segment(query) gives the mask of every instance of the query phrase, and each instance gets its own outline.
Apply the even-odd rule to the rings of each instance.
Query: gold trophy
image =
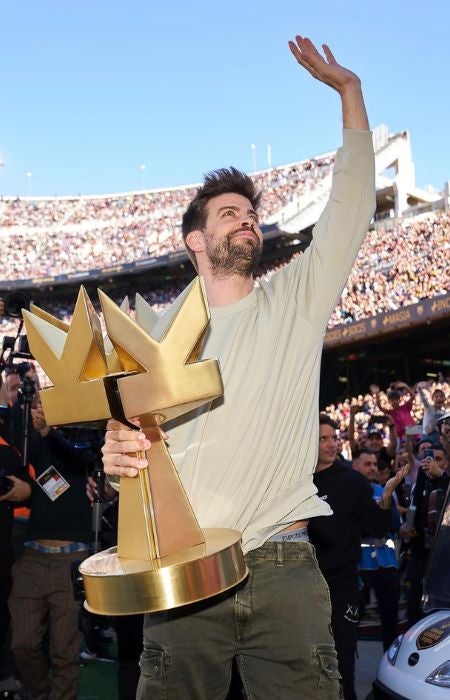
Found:
[[[198,276],[175,301],[162,320],[141,297],[137,300],[135,321],[99,290],[109,341],[109,353],[105,347],[100,322],[83,286],[80,290],[70,327],[32,304],[31,312],[23,311],[31,351],[54,385],[41,390],[40,397],[47,422],[51,425],[70,425],[86,423],[99,427],[111,416],[135,429],[128,419],[139,416],[142,429],[152,444],[146,455],[150,465],[133,478],[120,477],[118,545],[85,559],[80,567],[84,582],[87,609],[98,614],[117,615],[166,610],[211,597],[235,586],[248,575],[240,543],[241,533],[231,529],[201,529],[197,521],[167,449],[160,427],[165,423],[222,396],[223,388],[217,360],[198,360],[209,321],[209,314],[202,280]],[[151,336],[154,331],[159,340]]]

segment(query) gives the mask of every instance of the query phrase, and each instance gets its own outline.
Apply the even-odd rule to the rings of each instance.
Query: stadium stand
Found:
[[[40,290],[40,306],[70,322],[74,295],[60,294],[63,286],[74,287],[86,278],[111,280],[121,270],[121,275],[109,293],[117,301],[138,289],[156,309],[163,309],[177,296],[186,283],[186,276],[167,266],[166,275],[141,275],[138,282],[131,282],[134,271],[145,271],[150,263],[159,268],[166,259],[186,260],[181,240],[180,225],[181,216],[197,186],[190,186],[108,195],[50,198],[2,198],[0,202],[0,239],[2,246],[2,265],[0,271],[0,297],[14,289]],[[330,318],[329,329],[356,322],[436,297],[444,298],[449,291],[448,256],[450,245],[450,222],[448,188],[441,194],[420,190],[414,185],[414,169],[408,132],[390,135],[383,125],[374,130],[377,180],[377,211],[372,229],[368,233],[340,299]],[[276,244],[271,256],[263,258],[259,274],[270,276],[294,255],[300,255],[311,239],[312,226],[328,196],[334,152],[252,174],[264,196],[265,208],[260,212],[262,222],[276,228],[270,233]],[[16,322],[4,317],[0,322],[0,337],[15,334]],[[277,245],[282,235],[289,245]],[[54,281],[63,285],[51,289]]]
[[[26,279],[103,267],[117,263],[128,263],[147,257],[157,257],[182,248],[180,228],[181,216],[193,196],[196,186],[163,190],[96,197],[37,199],[3,199],[0,215],[0,234],[2,241],[4,264],[1,275],[3,280]],[[255,182],[265,193],[261,220],[265,221],[291,201],[314,189],[319,181],[330,173],[334,158],[332,154],[268,170],[254,175]]]

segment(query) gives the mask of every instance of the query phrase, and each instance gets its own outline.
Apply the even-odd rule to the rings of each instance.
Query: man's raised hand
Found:
[[[304,67],[314,78],[328,85],[340,93],[348,86],[353,85],[360,85],[360,79],[356,74],[340,65],[336,60],[329,47],[325,44],[322,45],[325,59],[319,52],[312,41],[308,38],[297,35],[294,41],[289,41],[289,46],[291,51],[298,63]]]

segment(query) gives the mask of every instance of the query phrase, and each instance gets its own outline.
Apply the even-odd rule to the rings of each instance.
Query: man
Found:
[[[5,377],[5,385],[8,402],[8,405],[12,406],[16,401],[18,397],[18,393],[20,385],[20,379],[19,375],[15,372],[8,372]]]
[[[22,465],[20,454],[10,445],[9,424],[8,394],[0,372],[0,696],[3,692],[6,697],[15,697],[18,691],[19,684],[15,676],[16,670],[10,651],[10,617],[7,603],[11,589],[12,581],[11,571],[14,560],[14,552],[12,540],[13,514],[13,509],[15,505],[28,499],[31,493],[30,479],[26,469]]]
[[[375,415],[370,418],[367,430],[364,435],[357,435],[355,429],[355,418],[358,413],[365,412],[364,407],[357,403],[350,405],[350,412],[348,429],[349,443],[353,455],[355,451],[363,446],[368,448],[376,454],[377,458],[378,467],[381,468],[385,466],[391,468],[396,451],[397,443],[397,436],[394,422],[390,416],[386,418],[386,424],[389,428],[389,438],[387,446],[384,445],[384,432],[372,421],[376,421]]]
[[[427,390],[428,382],[420,382],[417,387],[420,398],[424,408],[422,423],[422,433],[428,437],[434,442],[439,442],[439,436],[438,421],[445,415],[446,411],[445,407],[446,399],[444,391],[440,388],[436,388],[431,395],[431,402]]]
[[[362,596],[361,617],[364,606],[368,603],[371,589],[375,592],[381,625],[381,633],[384,651],[388,648],[397,635],[397,626],[400,584],[397,555],[391,533],[398,531],[400,526],[400,517],[398,513],[396,501],[392,499],[393,489],[389,488],[388,494],[390,502],[390,522],[383,535],[376,537],[371,533],[367,533],[362,542],[359,566],[359,573],[363,585]],[[386,489],[394,483],[394,489],[399,485],[407,471],[407,466],[400,470],[394,478],[386,482],[383,488],[378,482],[379,468],[377,464],[376,455],[367,448],[363,448],[354,454],[352,465],[354,469],[364,476],[371,485],[372,497],[377,501],[382,501],[386,496]]]
[[[13,567],[13,584],[9,603],[12,625],[12,649],[23,683],[31,700],[76,700],[80,673],[79,658],[81,639],[79,628],[80,602],[75,599],[71,574],[73,566],[88,555],[91,532],[91,510],[85,491],[86,476],[84,456],[56,430],[46,425],[42,409],[40,405],[31,410],[33,426],[30,457],[37,472],[29,502],[31,509],[23,550]],[[47,632],[49,645],[47,654],[45,639]]]
[[[433,442],[432,438],[425,436],[420,439],[415,445],[413,442],[413,435],[407,435],[405,441],[405,450],[408,456],[410,468],[409,475],[409,482],[412,488],[416,482],[418,473],[425,454],[428,450],[432,448]]]
[[[405,522],[400,529],[400,535],[405,538],[407,546],[405,577],[408,626],[411,626],[421,619],[423,612],[421,603],[423,592],[423,581],[434,535],[434,527],[439,516],[442,503],[449,484],[448,466],[449,462],[445,448],[438,444],[433,444],[423,455],[411,499],[413,519],[412,526]]]
[[[389,439],[386,447],[384,443],[384,435],[383,431],[372,425],[368,430],[365,442],[365,446],[375,454],[378,468],[381,469],[385,467],[392,468],[396,451],[397,437],[395,426],[391,418],[388,418],[389,434]]]
[[[354,673],[359,615],[360,596],[358,578],[358,564],[360,557],[362,533],[383,537],[390,527],[390,508],[392,493],[403,476],[405,469],[386,484],[384,494],[379,504],[373,500],[371,488],[366,478],[341,463],[337,455],[337,424],[325,414],[319,416],[319,450],[314,482],[318,490],[318,495],[331,506],[334,514],[330,517],[317,517],[310,520],[308,528],[309,537],[316,550],[319,566],[329,586],[332,606],[332,626],[345,700],[357,700],[354,685]],[[375,456],[371,454],[372,469],[376,470]]]
[[[204,282],[211,311],[211,321],[201,357],[219,357],[224,383],[224,397],[169,428],[171,453],[201,527],[232,527],[241,531],[243,548],[250,573],[247,581],[236,590],[181,610],[146,616],[138,698],[167,694],[171,699],[213,700],[226,696],[234,656],[247,694],[254,698],[338,698],[338,672],[330,625],[329,593],[306,535],[307,519],[331,511],[316,495],[312,475],[316,461],[318,428],[316,415],[322,342],[328,319],[352,266],[374,209],[374,182],[372,144],[359,78],[336,62],[329,48],[324,46],[325,60],[310,40],[299,36],[288,44],[296,60],[318,80],[334,88],[340,94],[344,126],[344,147],[337,153],[330,201],[314,230],[313,241],[305,253],[255,288],[253,278],[263,242],[257,212],[259,197],[250,178],[231,168],[210,173],[183,217],[182,231],[188,252]],[[130,454],[151,447],[143,434],[132,434],[116,421],[109,421],[104,452],[106,474],[133,477],[148,463]]]

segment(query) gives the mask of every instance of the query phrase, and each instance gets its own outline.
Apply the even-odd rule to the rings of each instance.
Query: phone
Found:
[[[410,425],[405,428],[405,434],[408,436],[415,436],[422,435],[422,426],[420,425]]]
[[[423,455],[423,459],[427,461],[433,461],[434,459],[434,452],[432,448],[428,448],[424,451]]]

